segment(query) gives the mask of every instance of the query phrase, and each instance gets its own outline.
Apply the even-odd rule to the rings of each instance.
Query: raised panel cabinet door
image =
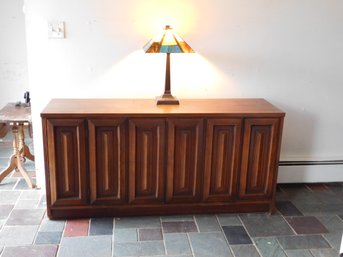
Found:
[[[245,120],[242,160],[240,184],[240,199],[252,199],[271,200],[275,187],[279,154],[279,140],[281,137],[280,125],[281,127],[281,119],[275,118],[251,118]]]
[[[127,146],[126,127],[125,119],[88,119],[89,137],[89,154],[90,176],[90,188],[91,204],[116,204],[123,203],[127,200],[126,183],[127,174],[126,167],[126,160],[127,156],[126,151]]]
[[[234,201],[237,197],[237,179],[239,171],[241,137],[242,119],[208,119],[206,129],[205,163],[204,178],[204,189],[203,196],[205,201]]]
[[[49,181],[51,206],[70,206],[88,204],[87,193],[88,184],[86,158],[85,129],[85,121],[82,119],[48,119],[46,123],[47,134],[48,176]]]
[[[167,120],[168,126],[167,157],[166,202],[196,202],[200,201],[202,197],[201,192],[203,157],[203,119],[193,118],[171,118]]]
[[[129,198],[129,202],[142,204],[147,203],[160,203],[164,201],[164,181],[165,141],[165,119],[152,118],[133,118],[129,120]]]

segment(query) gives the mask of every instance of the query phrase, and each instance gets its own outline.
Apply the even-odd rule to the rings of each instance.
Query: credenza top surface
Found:
[[[152,99],[52,99],[41,113],[41,117],[59,115],[112,115],[110,114],[119,115],[174,115],[197,115],[201,114],[214,115],[243,115],[252,114],[257,116],[261,115],[268,116],[278,116],[283,117],[285,113],[264,99],[231,98],[229,99],[179,99],[181,105],[156,105],[156,102]]]

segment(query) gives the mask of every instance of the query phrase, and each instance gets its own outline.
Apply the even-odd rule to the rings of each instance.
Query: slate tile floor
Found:
[[[45,212],[45,194],[40,190],[28,189],[23,179],[15,172],[0,184],[0,257],[20,256],[31,257],[134,257],[138,256],[155,257],[272,257],[325,257],[338,256],[343,227],[343,183],[313,184],[279,184],[277,192],[277,204],[278,212],[274,215],[263,213],[235,214],[163,216],[159,217],[121,217],[52,221],[47,218]],[[0,171],[7,165],[8,157],[11,153],[10,135],[0,142]],[[28,161],[24,164],[34,176],[34,164]]]

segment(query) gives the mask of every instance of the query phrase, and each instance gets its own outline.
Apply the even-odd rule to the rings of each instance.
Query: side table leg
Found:
[[[32,154],[31,153],[28,146],[25,144],[24,145],[22,151],[22,156],[27,158],[32,161],[36,160],[35,159],[34,155]]]
[[[35,188],[36,186],[32,181],[26,170],[22,165],[22,163],[20,159],[21,158],[16,158],[17,164],[16,164],[19,171],[24,178],[27,184],[30,188]]]
[[[16,168],[16,164],[17,160],[15,159],[17,159],[15,154],[13,154],[10,158],[9,164],[8,165],[2,172],[0,175],[0,182],[12,171]]]

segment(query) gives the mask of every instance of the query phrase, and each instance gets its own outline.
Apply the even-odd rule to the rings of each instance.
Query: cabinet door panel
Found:
[[[231,201],[236,199],[237,191],[237,178],[240,158],[241,130],[242,119],[209,119],[207,122],[206,138],[205,157],[204,186],[204,200],[211,201]]]
[[[116,204],[125,202],[126,198],[126,144],[125,121],[124,119],[118,119],[114,120],[108,119],[93,119],[88,121],[89,133],[90,173],[91,197],[91,202],[94,204]]]
[[[201,165],[203,157],[202,156],[203,132],[203,119],[168,119],[168,145],[167,152],[168,150],[167,171],[167,185],[166,198],[167,202],[184,202],[199,201],[201,197],[202,168]]]
[[[49,178],[51,193],[51,202],[52,206],[65,205],[81,205],[87,203],[87,183],[86,160],[85,137],[85,128],[83,119],[47,119],[47,140],[49,160],[48,164],[49,172]]]
[[[130,119],[129,124],[129,199],[130,203],[140,203],[163,202],[164,196],[164,167],[165,145],[165,119],[136,119]]]
[[[278,155],[278,143],[280,122],[279,119],[259,119],[247,119],[245,122],[245,126],[242,161],[242,168],[240,188],[240,199],[270,199],[274,188],[274,182],[277,171]]]

